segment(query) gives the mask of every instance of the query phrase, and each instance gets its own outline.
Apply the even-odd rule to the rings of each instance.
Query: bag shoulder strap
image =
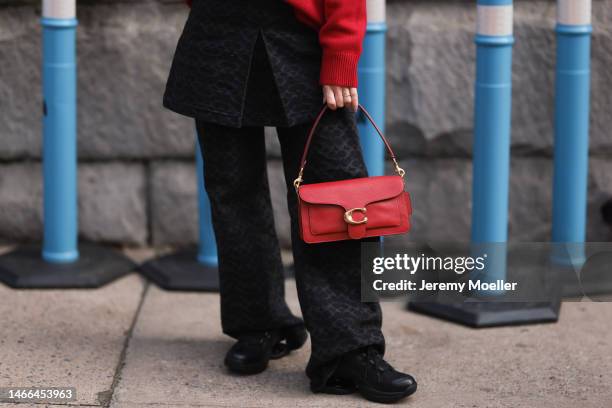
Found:
[[[302,182],[304,169],[307,161],[307,157],[312,139],[323,116],[328,109],[327,105],[324,105],[310,128],[303,153],[301,158],[299,175],[294,181],[294,185],[297,190]],[[363,106],[359,103],[359,109],[373,126],[383,142],[395,166],[395,170],[399,176],[404,177],[405,171],[399,167],[396,157],[388,141],[380,129],[376,124],[371,116]]]

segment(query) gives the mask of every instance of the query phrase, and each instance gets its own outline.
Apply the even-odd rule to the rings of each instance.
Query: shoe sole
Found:
[[[417,389],[417,384],[413,384],[415,385],[410,387],[407,390],[399,392],[383,392],[372,389],[362,385],[361,387],[357,386],[335,385],[337,386],[327,386],[322,389],[315,391],[315,393],[321,393],[335,395],[347,395],[352,394],[358,391],[366,399],[370,401],[389,404],[394,403],[415,393]]]
[[[415,393],[417,389],[417,385],[416,383],[404,390],[405,391],[395,392],[385,392],[376,390],[363,385],[358,385],[357,390],[364,398],[370,401],[387,404],[394,403]]]
[[[251,375],[258,374],[266,370],[268,366],[268,362],[253,364],[234,364],[226,358],[224,361],[225,366],[233,373],[244,375]]]
[[[321,389],[313,392],[317,393],[321,393],[335,395],[347,395],[355,393],[357,391],[357,387],[353,385],[343,385],[337,384],[335,385],[328,385]]]

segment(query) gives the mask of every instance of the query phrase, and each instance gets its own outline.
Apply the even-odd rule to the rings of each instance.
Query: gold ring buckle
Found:
[[[354,208],[345,212],[344,217],[345,222],[349,224],[356,225],[365,224],[368,220],[367,216],[366,218],[365,216],[366,212],[366,208]],[[354,220],[352,216],[353,212],[358,211],[364,213],[364,217],[362,220],[358,221]]]

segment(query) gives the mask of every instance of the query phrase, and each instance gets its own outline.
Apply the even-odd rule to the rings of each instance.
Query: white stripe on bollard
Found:
[[[513,5],[495,6],[478,5],[477,10],[477,33],[481,35],[496,36],[509,36],[513,34]]]
[[[384,23],[386,20],[386,9],[385,0],[367,0],[367,19],[368,23]]]
[[[592,0],[559,0],[557,10],[557,22],[564,25],[591,25],[591,14]]]
[[[76,18],[76,0],[43,0],[42,15],[44,18],[59,19],[71,19]]]

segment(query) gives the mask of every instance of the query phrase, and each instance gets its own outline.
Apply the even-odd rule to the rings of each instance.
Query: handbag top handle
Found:
[[[303,153],[301,158],[300,169],[298,176],[294,181],[294,188],[298,189],[303,180],[303,174],[310,145],[315,132],[323,116],[328,109],[327,105],[324,105],[315,120],[309,132]],[[380,129],[375,123],[371,116],[363,106],[359,103],[359,109],[370,122],[382,140],[394,164],[396,173],[403,178],[405,174],[405,172],[399,165],[396,157],[388,141],[385,137]]]

